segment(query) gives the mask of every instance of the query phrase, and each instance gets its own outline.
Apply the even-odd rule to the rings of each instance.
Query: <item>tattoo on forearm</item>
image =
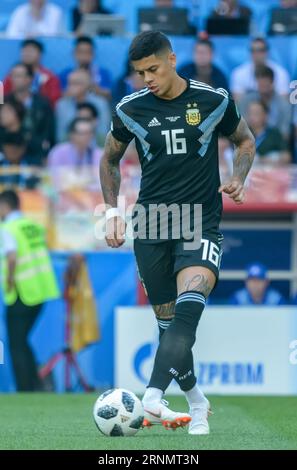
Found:
[[[245,149],[243,151],[240,147],[236,149],[233,164],[233,175],[234,177],[238,177],[242,182],[244,182],[248,174],[253,162],[254,155],[252,151],[249,151]]]
[[[194,291],[198,291],[202,293],[206,298],[208,297],[212,289],[210,285],[207,277],[201,274],[200,274],[193,276],[191,279],[186,281],[185,284],[185,291],[190,291],[188,290]]]
[[[153,308],[157,319],[164,319],[169,320],[173,318],[174,317],[175,301],[171,301],[171,302],[165,304],[157,305],[153,305]]]
[[[119,163],[126,149],[128,144],[123,143],[115,140],[110,132],[106,138],[104,153],[100,165],[100,178],[102,190],[105,202],[113,207],[117,206],[117,199],[119,192],[121,179]]]
[[[255,144],[254,138],[244,119],[241,120],[235,132],[230,136],[230,140],[234,143],[236,147],[235,152],[233,164],[233,176],[239,178],[243,184],[252,165],[255,153]]]
[[[109,162],[105,162],[101,161],[100,172],[101,185],[104,198],[105,202],[113,207],[117,207],[117,198],[119,193],[121,178],[120,174],[119,165],[115,165]]]

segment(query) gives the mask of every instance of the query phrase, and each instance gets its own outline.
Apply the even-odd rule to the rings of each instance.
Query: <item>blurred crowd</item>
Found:
[[[38,185],[44,168],[49,168],[56,188],[63,188],[69,185],[82,185],[89,188],[98,188],[98,163],[102,154],[105,136],[109,129],[113,106],[124,96],[143,88],[143,83],[127,60],[126,69],[121,77],[115,81],[102,62],[98,67],[94,38],[80,33],[80,27],[85,13],[113,14],[97,0],[78,0],[71,12],[70,29],[74,32],[73,43],[74,66],[65,68],[58,76],[43,62],[44,44],[39,37],[61,35],[65,29],[64,12],[59,6],[46,0],[27,0],[17,7],[10,17],[6,32],[9,38],[22,38],[18,59],[6,77],[2,77],[4,84],[4,104],[0,106],[0,185],[33,189]],[[229,77],[214,63],[214,46],[209,35],[199,33],[191,57],[177,70],[182,76],[204,82],[216,88],[225,88],[232,94],[241,113],[247,121],[256,139],[257,156],[256,160],[259,165],[285,166],[296,162],[297,122],[296,106],[289,102],[290,81],[297,77],[290,77],[287,70],[271,59],[267,40],[262,37],[250,37],[250,59],[233,70]],[[253,13],[251,9],[235,0],[219,0],[209,18],[225,19],[252,18]],[[219,144],[221,167],[229,174],[232,170],[232,147],[227,138],[221,138]],[[135,148],[132,144],[122,165],[136,166],[138,161]],[[156,9],[176,9],[175,2],[168,0],[155,0]],[[280,0],[279,9],[296,11],[297,0]],[[73,169],[72,176],[67,179],[61,169],[66,166]]]

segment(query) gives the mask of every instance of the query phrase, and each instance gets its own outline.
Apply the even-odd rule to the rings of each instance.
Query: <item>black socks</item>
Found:
[[[176,302],[175,313],[175,317],[170,323],[166,330],[162,326],[167,327],[168,321],[158,321],[160,330],[160,343],[156,354],[154,366],[150,382],[148,386],[160,389],[165,391],[174,377],[177,380],[182,390],[189,390],[195,385],[196,381],[193,369],[193,363],[192,348],[195,342],[196,336],[196,330],[205,305],[205,297],[201,293],[194,291],[188,291],[179,295]],[[161,334],[162,329],[165,331]]]

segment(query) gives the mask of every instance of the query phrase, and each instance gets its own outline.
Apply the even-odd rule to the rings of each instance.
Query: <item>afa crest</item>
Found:
[[[187,108],[188,108],[186,112],[186,120],[189,125],[198,125],[201,121],[201,115],[196,103],[190,104],[191,103],[187,104]]]

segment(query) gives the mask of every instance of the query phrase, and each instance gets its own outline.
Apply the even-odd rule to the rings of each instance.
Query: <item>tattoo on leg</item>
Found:
[[[205,297],[208,297],[212,289],[212,288],[209,284],[208,278],[201,274],[200,274],[193,276],[191,279],[186,281],[185,284],[185,290],[187,291],[192,290],[201,292]]]
[[[152,306],[156,315],[157,319],[163,319],[170,320],[174,317],[175,301],[175,300],[168,303],[159,305],[154,305]]]

